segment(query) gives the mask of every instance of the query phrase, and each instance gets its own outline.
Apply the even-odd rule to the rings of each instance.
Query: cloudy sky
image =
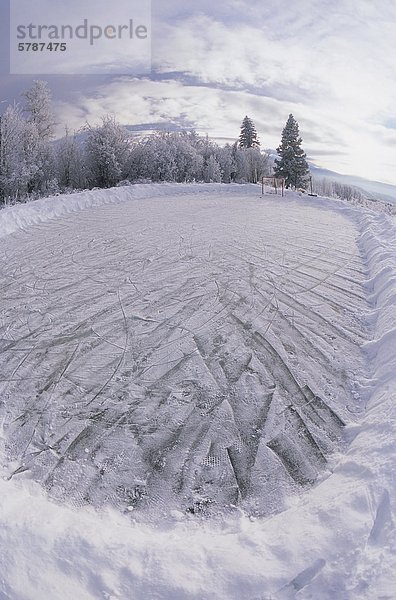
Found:
[[[126,75],[9,75],[9,27],[8,0],[0,0],[0,102],[0,111],[9,102],[20,99],[20,94],[36,78],[46,78],[52,87],[60,132],[66,122],[71,129],[77,129],[87,121],[95,124],[105,113],[114,113],[121,123],[131,125],[137,129],[191,127],[221,141],[233,141],[238,136],[241,121],[246,113],[255,122],[263,148],[275,148],[288,115],[291,111],[299,122],[305,149],[310,159],[318,166],[396,185],[396,2],[391,0],[226,0],[216,3],[212,0],[152,0],[152,70],[144,74]],[[113,0],[107,4],[109,23],[119,0]],[[52,0],[52,5],[69,6],[64,0]]]

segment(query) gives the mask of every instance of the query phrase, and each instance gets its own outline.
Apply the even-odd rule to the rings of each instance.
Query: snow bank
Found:
[[[71,213],[97,206],[119,202],[127,202],[144,198],[174,194],[198,193],[204,193],[209,190],[220,189],[225,193],[239,192],[241,188],[238,184],[225,185],[221,184],[184,184],[163,183],[159,184],[140,184],[108,189],[98,189],[74,193],[67,195],[58,195],[4,208],[0,212],[0,238],[21,229]]]
[[[119,202],[126,202],[154,196],[158,197],[173,194],[184,194],[189,193],[198,194],[216,190],[225,193],[240,193],[242,188],[249,189],[250,193],[259,193],[259,186],[252,184],[243,185],[237,184],[179,184],[166,182],[155,184],[138,184],[129,186],[107,189],[97,189],[45,198],[0,209],[0,238],[21,229],[71,213],[97,206]],[[301,197],[313,204],[332,208],[337,207],[340,211],[343,207],[351,209],[351,202],[331,198],[311,197],[286,190],[286,198],[291,199]],[[376,212],[384,213],[395,212],[396,208],[386,203],[378,201],[369,203],[369,207]]]
[[[348,210],[360,230],[359,245],[367,260],[368,275],[366,287],[374,308],[367,318],[374,326],[374,340],[365,346],[371,370],[366,380],[360,382],[362,394],[369,398],[365,417],[360,425],[350,430],[352,442],[346,455],[341,457],[333,474],[302,497],[291,499],[288,510],[267,520],[253,520],[243,514],[222,522],[204,522],[177,512],[164,517],[162,524],[134,523],[133,514],[123,515],[111,511],[96,512],[88,508],[73,509],[50,502],[38,486],[30,481],[0,481],[0,541],[2,552],[0,567],[0,596],[14,600],[64,600],[68,598],[120,600],[129,599],[231,599],[263,600],[267,598],[331,600],[394,599],[395,580],[393,513],[395,445],[396,300],[396,264],[395,225],[390,217],[345,206],[334,201],[314,199],[327,210]],[[208,186],[136,186],[126,189],[87,192],[45,200],[4,210],[0,215],[0,230],[3,235],[37,222],[90,206],[145,197],[166,192],[207,191]],[[296,195],[288,195],[291,202],[307,202]]]
[[[385,215],[368,215],[362,215],[361,226],[360,246],[367,259],[369,277],[365,285],[373,307],[372,313],[374,325],[373,340],[364,345],[372,368],[371,381],[366,382],[372,387],[372,393],[367,406],[367,413],[362,425],[362,431],[353,444],[361,452],[363,465],[375,474],[375,487],[386,501],[386,513],[388,523],[390,518],[390,509],[389,498],[393,496],[394,501],[395,484],[394,471],[395,458],[396,422],[396,232],[395,220]],[[385,528],[383,508],[379,504],[377,517]],[[365,452],[365,447],[371,447],[370,453]]]

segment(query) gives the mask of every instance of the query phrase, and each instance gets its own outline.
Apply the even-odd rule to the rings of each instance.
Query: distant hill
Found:
[[[376,199],[396,204],[396,186],[376,181],[372,181],[361,177],[349,175],[345,175],[326,169],[318,167],[311,162],[309,162],[310,171],[313,177],[319,179],[323,178],[340,183],[355,187],[369,199]],[[265,152],[269,155],[271,163],[274,163],[278,153],[273,149],[265,149]]]
[[[358,176],[344,175],[325,169],[320,168],[310,163],[311,174],[315,177],[320,178],[324,178],[356,187],[367,195],[367,194],[372,195],[381,200],[388,202],[396,203],[396,186],[375,181],[368,180]]]

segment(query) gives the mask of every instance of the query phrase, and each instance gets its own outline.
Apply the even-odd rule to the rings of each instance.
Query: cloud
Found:
[[[161,35],[154,39],[153,52],[154,69],[158,72],[181,72],[206,85],[221,85],[238,89],[265,90],[266,94],[282,99],[302,99],[315,105],[341,105],[364,116],[388,111],[395,88],[395,70],[394,57],[388,53],[393,46],[394,31],[387,21],[372,19],[367,4],[362,0],[363,13],[369,20],[363,23],[358,10],[346,12],[344,3],[337,2],[327,7],[328,11],[317,16],[318,7],[324,8],[324,2],[305,2],[306,10],[301,14],[295,11],[301,2],[293,3],[295,9],[287,12],[287,18],[281,10],[267,14],[261,21],[259,8],[255,24],[220,22],[207,15],[199,14],[162,26]]]
[[[151,77],[111,77],[100,80],[56,78],[50,81],[55,93],[58,120],[78,129],[85,121],[98,122],[103,114],[114,113],[120,122],[141,130],[143,124],[174,128],[190,126],[221,141],[237,139],[242,117],[247,114],[254,120],[264,147],[277,147],[287,115],[292,112],[299,122],[305,151],[324,167],[396,184],[396,156],[390,152],[395,143],[396,64],[394,58],[394,34],[396,19],[396,5],[393,0],[297,0],[250,0],[231,0],[221,3],[205,0],[187,4],[179,0],[153,1],[153,71]]]
[[[390,129],[396,130],[396,117],[391,117],[387,119],[382,124],[385,128]]]
[[[302,47],[295,47],[292,53],[279,41],[273,40],[259,28],[238,23],[229,25],[216,21],[205,15],[187,18],[183,23],[178,23],[164,26],[160,39],[154,39],[153,50],[153,65],[156,72],[178,71],[206,85],[211,84],[236,89],[252,88],[258,92],[262,89],[267,90],[268,94],[277,93],[277,89],[284,93],[286,88],[289,97],[305,94],[310,97],[316,93],[314,77],[307,70],[306,66],[308,58],[306,49]]]
[[[150,17],[149,3],[136,0],[116,0],[109,11],[109,0],[71,0],[61,3],[50,0],[13,0],[11,4],[10,19],[10,61],[12,73],[27,74],[117,74],[124,73],[135,74],[149,73],[151,60]],[[63,50],[59,50],[59,44],[63,44]],[[24,45],[25,49],[20,50],[20,44]],[[26,49],[27,45],[31,46],[31,50]],[[54,50],[54,43],[58,49]]]
[[[103,114],[113,113],[121,123],[140,129],[141,123],[156,124],[158,128],[177,129],[181,127],[192,127],[219,140],[232,142],[238,137],[241,120],[246,113],[254,119],[263,147],[276,147],[279,143],[282,129],[289,112],[293,112],[299,122],[305,151],[312,157],[320,157],[320,163],[328,168],[345,173],[352,173],[392,182],[389,167],[384,164],[389,162],[389,148],[395,132],[376,124],[369,124],[359,119],[350,120],[348,116],[333,115],[330,119],[326,107],[315,107],[299,102],[282,101],[266,96],[259,96],[243,90],[232,90],[206,86],[188,85],[180,81],[120,78],[111,83],[98,86],[89,94],[75,94],[70,102],[63,102],[57,105],[59,116],[76,128],[87,120],[93,123],[98,122]]]
[[[216,10],[203,13],[198,10],[175,21],[170,20],[162,29],[162,34],[154,46],[154,66],[159,72],[172,71],[184,73],[184,77],[207,87],[248,92],[256,97],[256,101],[249,100],[249,106],[258,110],[250,115],[265,127],[271,141],[279,124],[280,106],[284,112],[283,119],[291,112],[295,112],[301,126],[306,147],[312,156],[317,152],[326,166],[363,175],[395,181],[396,163],[389,156],[389,146],[394,143],[394,135],[379,125],[394,115],[394,99],[396,95],[396,65],[394,59],[394,30],[396,19],[396,4],[387,0],[374,3],[364,0],[298,0],[292,3],[282,0],[276,3],[232,2],[225,17]],[[270,98],[279,101],[276,109]]]

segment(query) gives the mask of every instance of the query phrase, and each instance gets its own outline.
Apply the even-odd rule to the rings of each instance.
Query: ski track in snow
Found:
[[[390,598],[386,575],[381,581],[382,596],[368,595],[379,552],[391,524],[390,483],[384,474],[377,488],[366,474],[374,467],[359,456],[368,437],[378,435],[378,406],[388,406],[394,368],[394,288],[394,252],[385,248],[387,226],[392,231],[390,218],[319,199],[260,197],[257,186],[164,186],[161,197],[155,197],[161,186],[143,186],[135,200],[129,189],[96,192],[98,206],[66,216],[60,207],[53,220],[19,229],[24,213],[5,230],[14,234],[1,238],[1,332],[2,364],[0,374],[5,489],[24,491],[38,481],[52,500],[62,501],[84,516],[89,532],[97,518],[88,506],[131,513],[140,533],[124,564],[114,565],[114,576],[80,584],[69,564],[69,582],[47,584],[53,599],[70,597],[69,585],[75,585],[80,598],[136,598]],[[160,549],[170,532],[149,533],[149,528],[171,520],[170,557],[183,556],[181,571],[168,565]],[[353,516],[347,532],[342,531],[336,489],[354,496],[345,513]],[[181,582],[188,548],[185,536],[197,550],[195,579]],[[213,596],[204,586],[211,561],[220,560],[226,580],[213,583]],[[231,546],[242,561],[238,568],[224,552],[224,535],[233,539]],[[89,552],[87,571],[104,562],[97,547]],[[342,558],[325,544],[335,534],[346,551]],[[33,584],[30,578],[31,592],[13,597],[38,598],[45,583]],[[111,513],[106,516],[116,529],[128,517]],[[2,572],[4,597],[9,598],[10,579]],[[300,549],[288,530],[287,520],[296,537],[306,537]],[[32,493],[32,506],[45,502],[43,495]],[[77,209],[85,203],[76,194],[69,204]],[[272,575],[258,567],[260,558],[273,569]],[[373,459],[380,468],[383,457],[380,445]],[[128,546],[128,537],[120,537],[117,553]],[[71,508],[60,508],[70,527]],[[352,529],[360,551],[353,554]],[[205,559],[204,546],[216,541]],[[369,562],[360,562],[363,552],[369,555]],[[104,547],[117,543],[107,536]]]

